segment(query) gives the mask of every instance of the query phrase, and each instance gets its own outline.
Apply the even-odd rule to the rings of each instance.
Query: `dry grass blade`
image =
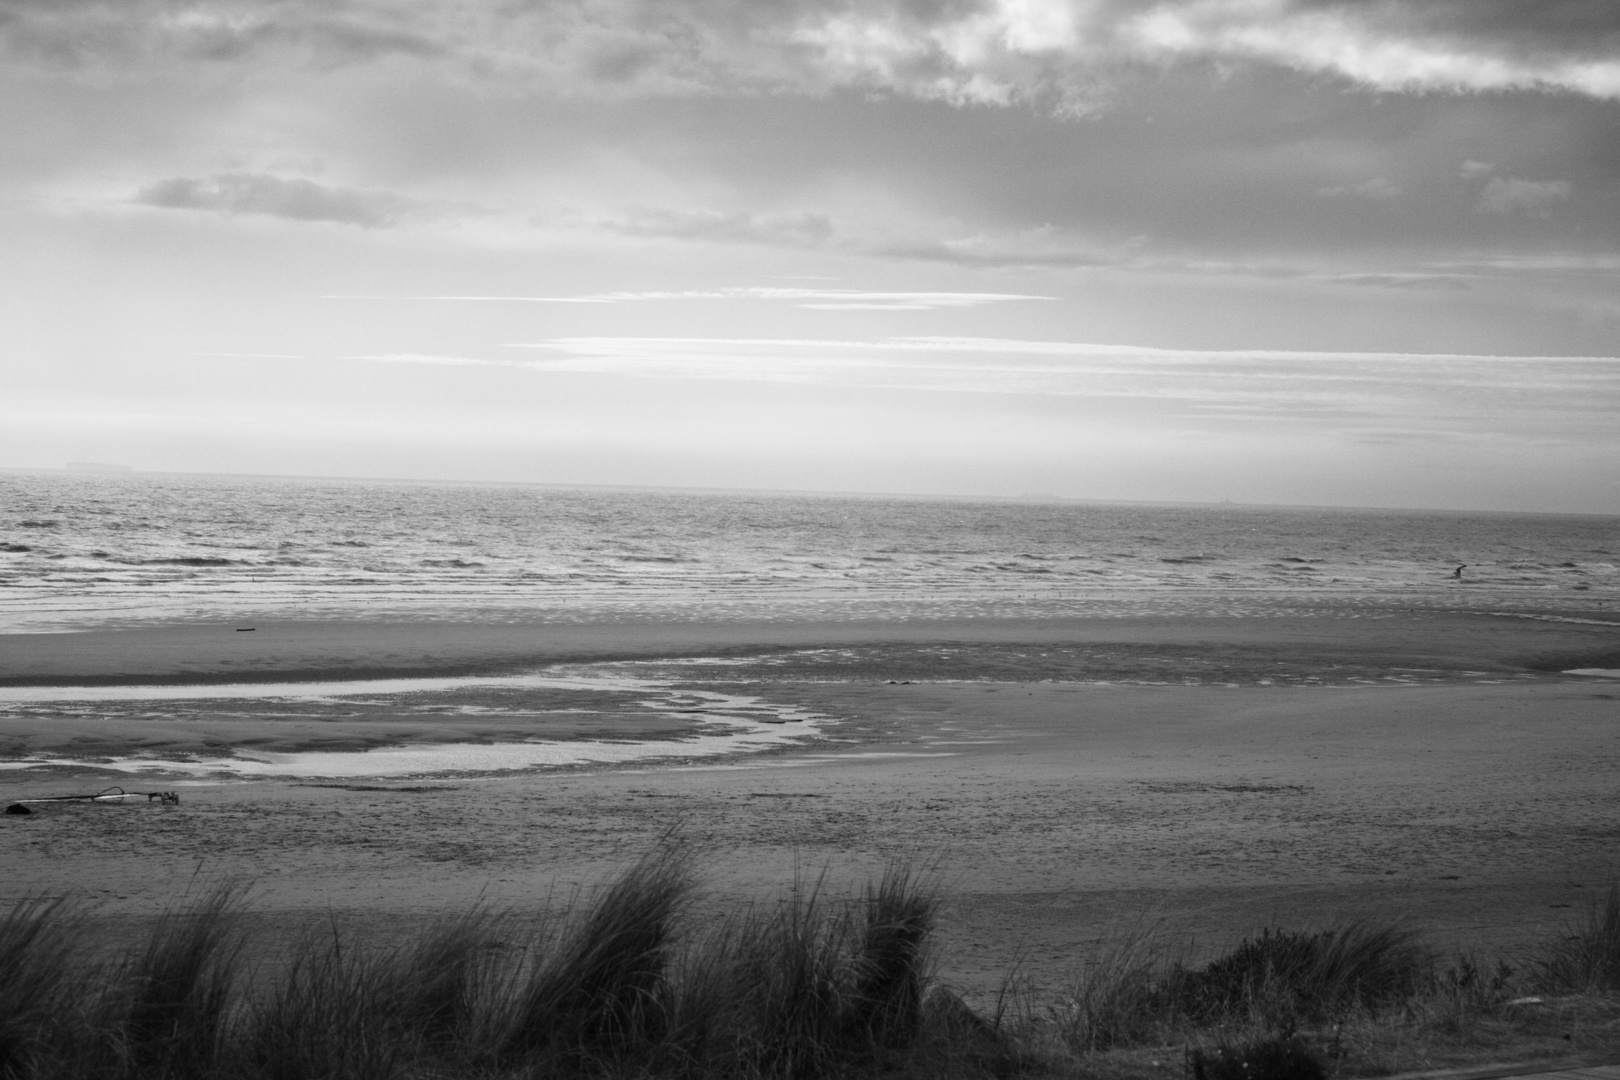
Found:
[[[1165,1017],[1163,982],[1171,969],[1159,938],[1151,928],[1137,927],[1116,943],[1102,950],[1076,979],[1060,1017],[1060,1038],[1073,1053],[1090,1054],[1148,1037],[1158,1029]]]

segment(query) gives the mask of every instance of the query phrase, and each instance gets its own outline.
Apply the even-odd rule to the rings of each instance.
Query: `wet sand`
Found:
[[[396,927],[478,900],[531,908],[608,876],[673,827],[695,848],[708,904],[723,907],[770,895],[801,873],[827,868],[833,888],[865,878],[896,858],[931,866],[948,897],[941,935],[943,975],[980,996],[1018,961],[1042,985],[1055,986],[1097,941],[1144,919],[1209,946],[1267,924],[1295,926],[1355,915],[1406,919],[1444,944],[1508,953],[1552,932],[1620,875],[1620,683],[1547,672],[1574,657],[1612,655],[1620,631],[1610,627],[1451,614],[1375,619],[1073,621],[1061,624],[550,627],[338,626],[281,623],[250,643],[225,625],[0,639],[0,679],[64,683],[514,669],[550,661],[763,653],[779,663],[735,668],[755,695],[836,718],[820,742],[700,765],[561,768],[500,777],[440,776],[415,780],[188,782],[181,806],[56,806],[0,824],[0,902],[78,889],[110,924],[149,917],[199,876],[250,878],[258,926],[293,927],[320,913]],[[86,764],[0,774],[0,800],[106,786],[176,787],[174,776],[137,780]],[[65,742],[61,722],[13,711],[0,730],[35,747]],[[274,737],[281,717],[236,717],[237,739]],[[98,753],[144,722],[133,713],[100,724]],[[461,718],[420,719],[422,739],[462,737]],[[715,668],[700,668],[690,686],[737,689]],[[160,722],[203,731],[208,714]],[[387,743],[389,717],[375,716],[371,735]],[[353,739],[364,719],[331,728]]]
[[[628,618],[616,621],[299,621],[199,622],[114,630],[0,635],[0,686],[146,684],[482,674],[529,670],[540,664],[708,655],[726,656],[822,646],[892,647],[905,644],[1062,645],[1162,651],[1182,647],[1243,668],[1285,661],[1322,667],[1362,663],[1372,667],[1435,666],[1452,671],[1510,672],[1620,666],[1620,613],[1595,615],[1586,610],[1537,617],[1439,609],[1400,609],[1342,604],[1266,616],[1197,614],[1099,618],[791,621],[658,621]]]

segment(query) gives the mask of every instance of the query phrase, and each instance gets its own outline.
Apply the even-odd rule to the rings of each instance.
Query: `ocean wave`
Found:
[[[0,601],[0,629],[94,625],[99,621],[256,615],[464,617],[493,612],[502,618],[677,617],[844,618],[884,612],[980,615],[1220,608],[1376,603],[1442,607],[1596,611],[1620,598],[1620,574],[1604,554],[1616,524],[1612,519],[1316,510],[974,503],[820,497],[558,490],[461,486],[125,477],[113,485],[89,476],[0,476],[0,500],[29,528],[50,529],[50,551],[15,534],[4,541],[7,593]],[[161,521],[146,514],[152,504],[165,508]]]

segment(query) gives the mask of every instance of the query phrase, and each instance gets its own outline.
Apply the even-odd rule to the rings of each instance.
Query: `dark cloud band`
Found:
[[[75,0],[9,0],[0,11],[0,45],[12,61],[46,69],[162,75],[173,62],[240,65],[293,60],[320,68],[402,57],[456,80],[478,80],[566,94],[662,95],[863,89],[960,104],[1038,103],[1059,112],[1088,112],[1107,99],[1111,73],[1125,66],[1210,61],[1258,64],[1329,75],[1383,90],[1554,90],[1620,100],[1620,8],[1608,0],[1560,0],[1533,4],[1496,0],[1174,0],[1148,5],[1102,0],[878,0],[853,5],[833,0],[537,0],[501,5],[467,5],[444,0],[208,0],[136,0],[115,4]]]
[[[145,187],[136,194],[133,201],[145,205],[170,209],[200,210],[231,214],[257,214],[303,221],[321,221],[372,227],[395,225],[405,214],[409,204],[400,196],[386,192],[366,191],[321,185],[310,180],[251,173],[227,173],[205,178],[171,178]]]

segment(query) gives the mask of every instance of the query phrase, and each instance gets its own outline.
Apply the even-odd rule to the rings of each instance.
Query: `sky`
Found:
[[[0,0],[0,467],[52,469],[81,460],[153,470],[603,484],[1620,513],[1620,4],[1592,0]]]

